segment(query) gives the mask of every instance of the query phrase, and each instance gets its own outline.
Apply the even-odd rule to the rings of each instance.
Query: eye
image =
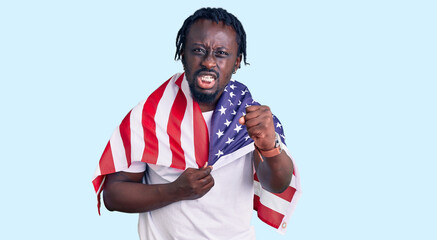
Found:
[[[206,51],[204,49],[200,48],[194,48],[192,51],[193,53],[201,55],[204,55]]]
[[[229,53],[225,51],[216,51],[215,54],[217,57],[225,57],[229,56]]]

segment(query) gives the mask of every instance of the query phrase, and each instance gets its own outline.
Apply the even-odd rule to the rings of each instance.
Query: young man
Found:
[[[281,231],[285,230],[288,219],[300,193],[299,181],[294,172],[294,166],[283,142],[284,138],[281,124],[272,114],[269,107],[260,105],[253,100],[247,88],[242,84],[230,78],[239,69],[242,59],[246,64],[246,37],[243,27],[237,18],[223,9],[204,8],[197,11],[185,21],[177,36],[176,59],[181,59],[186,73],[174,75],[144,101],[131,110],[112,137],[103,154],[93,182],[98,193],[103,189],[103,199],[108,210],[140,214],[139,221],[140,239],[255,239],[254,229],[250,224],[253,208],[257,209],[260,219]]]

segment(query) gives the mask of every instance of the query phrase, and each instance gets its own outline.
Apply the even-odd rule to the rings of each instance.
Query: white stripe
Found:
[[[187,107],[185,112],[184,117],[181,123],[181,146],[184,151],[185,160],[186,164],[186,168],[198,168],[196,161],[195,154],[195,150],[193,141],[194,137],[193,116],[193,100],[191,96],[189,86],[186,80],[185,75],[181,85],[181,87],[183,92],[187,100]]]
[[[216,170],[236,160],[241,159],[239,158],[249,153],[254,150],[254,144],[253,142],[229,154],[223,156],[218,159],[214,165],[214,170]]]
[[[131,142],[131,158],[132,162],[137,161],[141,161],[144,150],[145,145],[144,136],[144,130],[142,124],[142,116],[143,108],[145,101],[143,101],[133,108],[130,115],[130,120]]]
[[[103,190],[103,186],[104,184],[106,179],[106,175],[104,175],[103,179],[96,193],[99,194],[101,194],[99,193]]]
[[[288,224],[290,218],[293,213],[298,202],[301,196],[302,192],[300,191],[296,191],[293,196],[291,203],[287,210],[281,223],[281,224],[277,230],[280,234],[285,234]]]
[[[291,181],[290,186],[296,189],[297,189],[296,186],[296,177],[293,173]]]
[[[170,166],[172,162],[172,155],[169,142],[169,138],[167,132],[167,126],[169,117],[173,103],[176,97],[177,93],[179,87],[175,83],[175,79],[177,79],[178,75],[175,75],[168,84],[158,105],[155,117],[156,129],[156,136],[158,140],[158,153],[157,165]]]
[[[259,196],[261,204],[275,211],[285,215],[290,204],[291,203],[287,201],[263,189],[262,189],[261,185],[258,181],[254,181],[255,194]]]
[[[116,172],[121,171],[127,168],[127,162],[126,158],[125,151],[120,133],[120,130],[119,125],[111,137],[110,142],[115,169]]]
[[[101,175],[100,164],[98,164],[96,170],[95,170],[93,178],[92,177],[93,180],[97,177]]]

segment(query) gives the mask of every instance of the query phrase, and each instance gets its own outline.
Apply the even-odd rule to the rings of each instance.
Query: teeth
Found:
[[[203,76],[202,76],[201,80],[204,81],[208,82],[212,82],[214,79],[214,77],[209,75],[205,75]]]

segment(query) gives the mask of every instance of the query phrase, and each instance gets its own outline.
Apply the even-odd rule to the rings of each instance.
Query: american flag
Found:
[[[239,124],[238,119],[246,113],[246,107],[260,104],[253,100],[248,88],[243,84],[234,80],[230,81],[219,100],[213,113],[209,137],[207,127],[198,104],[192,98],[188,84],[183,73],[174,75],[150,95],[147,100],[140,103],[129,112],[120,125],[114,132],[103,153],[95,173],[93,183],[97,196],[99,213],[100,211],[100,194],[104,183],[105,175],[125,170],[135,161],[140,161],[184,170],[190,167],[195,168],[202,167],[207,160],[209,166],[229,156],[244,155],[254,150],[253,140],[249,136],[245,126]],[[295,165],[290,186],[281,194],[270,193],[262,188],[255,173],[254,176],[254,208],[262,221],[275,228],[281,233],[285,233],[288,220],[296,205],[301,193],[299,176]],[[273,116],[276,131],[285,143],[283,128],[279,120]]]

